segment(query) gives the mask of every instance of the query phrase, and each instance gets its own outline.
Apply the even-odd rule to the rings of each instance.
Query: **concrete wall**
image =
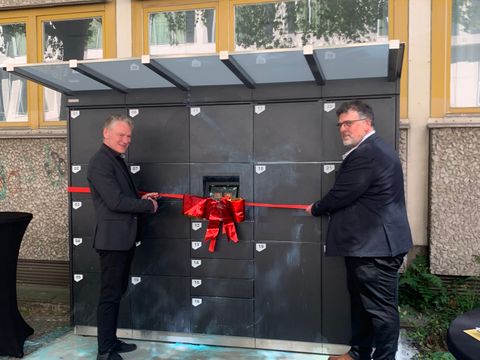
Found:
[[[68,179],[66,138],[0,138],[0,211],[14,211],[29,212],[33,214],[33,219],[28,228],[23,240],[19,257],[24,259],[43,260],[59,260],[68,261],[68,222],[67,179]]]
[[[480,275],[480,266],[473,261],[472,255],[480,255],[480,123],[475,126],[452,127],[437,125],[430,128],[430,194],[429,209],[430,255],[431,271],[436,274],[453,275]]]

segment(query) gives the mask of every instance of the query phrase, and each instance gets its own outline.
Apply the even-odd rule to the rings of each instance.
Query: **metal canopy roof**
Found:
[[[319,86],[330,80],[373,78],[385,78],[392,82],[400,77],[404,46],[397,39],[385,44],[360,44],[351,46],[314,48],[308,45],[302,50],[278,50],[235,53],[221,52],[217,54],[179,56],[152,56],[146,55],[141,58],[105,60],[72,60],[65,62],[17,65],[8,64],[5,70],[45,86],[69,95],[82,91],[115,90],[125,94],[136,89],[170,88],[175,87],[185,91],[198,86],[243,85],[252,90],[262,84],[305,82],[316,82]]]

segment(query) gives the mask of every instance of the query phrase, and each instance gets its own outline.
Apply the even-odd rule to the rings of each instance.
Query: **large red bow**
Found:
[[[185,194],[183,197],[183,211],[184,215],[205,219],[209,220],[205,237],[206,242],[210,241],[209,248],[209,252],[214,252],[216,242],[219,232],[220,223],[222,223],[222,233],[227,235],[228,239],[236,243],[239,242],[236,231],[235,224],[244,221],[245,217],[245,201],[241,199],[232,200],[227,197],[217,200]]]

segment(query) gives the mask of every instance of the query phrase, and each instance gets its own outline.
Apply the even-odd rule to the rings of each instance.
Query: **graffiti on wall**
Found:
[[[44,148],[45,157],[44,160],[44,166],[45,172],[52,186],[58,188],[63,182],[66,176],[67,166],[66,160],[57,153],[56,151],[52,150],[50,145],[45,145]]]
[[[50,145],[44,145],[43,167],[36,167],[34,161],[26,155],[24,155],[9,166],[0,161],[0,201],[4,200],[9,196],[14,196],[23,192],[27,192],[31,191],[33,185],[38,181],[46,177],[49,185],[55,188],[62,186],[66,178],[67,164],[65,159],[59,153],[52,149]]]

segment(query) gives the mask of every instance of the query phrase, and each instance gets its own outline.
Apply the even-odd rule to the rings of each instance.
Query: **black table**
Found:
[[[480,341],[465,333],[464,330],[475,329],[476,327],[480,327],[480,308],[465,313],[465,314],[459,316],[450,324],[447,335],[447,343],[449,351],[454,355],[457,360],[476,360],[480,359]]]
[[[32,214],[19,212],[0,212],[0,356],[8,356],[23,357],[23,346],[26,338],[34,333],[33,329],[25,322],[20,313],[17,305],[16,282],[16,277],[17,261],[21,242],[26,229],[32,218]]]

